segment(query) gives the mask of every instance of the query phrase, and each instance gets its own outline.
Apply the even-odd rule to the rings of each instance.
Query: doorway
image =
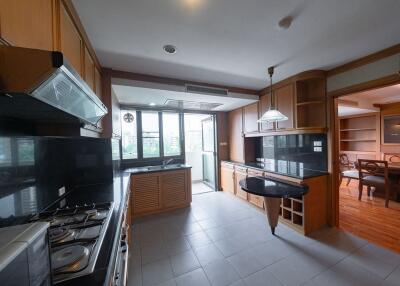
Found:
[[[210,192],[216,190],[216,152],[215,119],[215,115],[207,114],[185,113],[184,116],[185,138],[185,152],[186,164],[192,165],[192,194],[200,194]]]
[[[393,250],[400,252],[400,231],[399,227],[400,213],[400,132],[394,132],[395,128],[400,125],[400,84],[346,95],[335,99],[335,153],[339,160],[337,176],[339,180],[336,188],[338,201],[338,226],[343,229],[374,243]],[[390,198],[386,206],[385,185],[380,185],[368,188],[366,184],[360,184],[358,167],[360,160],[384,161],[388,163],[388,175],[390,183],[389,191]],[[361,185],[361,199],[359,190]],[[372,174],[377,177],[381,174]]]

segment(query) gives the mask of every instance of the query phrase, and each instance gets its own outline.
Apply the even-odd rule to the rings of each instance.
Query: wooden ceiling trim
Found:
[[[327,72],[327,77],[328,77],[348,71],[375,61],[391,56],[395,54],[400,53],[400,44],[398,44],[388,48],[363,57],[353,61],[347,63],[332,69]]]

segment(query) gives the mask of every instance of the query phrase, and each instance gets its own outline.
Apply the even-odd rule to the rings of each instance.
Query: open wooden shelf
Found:
[[[374,131],[377,129],[373,128],[351,128],[347,129],[343,129],[339,130],[342,132],[353,131]]]
[[[325,93],[326,84],[325,79],[321,78],[314,78],[310,79],[300,80],[296,82],[296,108],[297,128],[320,128],[326,126],[326,91]]]
[[[376,155],[379,153],[380,143],[379,136],[380,132],[379,127],[379,115],[375,114],[362,114],[358,115],[344,117],[339,119],[340,143],[340,153],[346,154],[351,162],[357,161],[359,159],[376,159]]]

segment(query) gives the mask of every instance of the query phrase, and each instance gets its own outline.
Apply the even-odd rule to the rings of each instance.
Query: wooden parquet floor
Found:
[[[358,182],[353,179],[348,187],[345,186],[345,179],[340,187],[339,198],[339,227],[371,242],[390,249],[400,253],[400,203],[392,201],[389,204],[389,208],[384,208],[384,199],[375,197],[368,197],[365,189],[363,193],[362,200],[358,202]]]

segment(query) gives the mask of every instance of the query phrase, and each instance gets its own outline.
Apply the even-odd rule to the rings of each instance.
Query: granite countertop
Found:
[[[288,161],[282,160],[272,160],[272,159],[267,162],[263,163],[259,162],[255,162],[241,163],[230,161],[226,161],[224,162],[232,163],[238,165],[272,173],[299,179],[304,179],[316,177],[323,176],[328,174],[328,172],[324,171],[315,170],[302,167],[303,163],[299,162]]]
[[[167,165],[163,166],[164,165],[148,166],[141,167],[129,168],[125,169],[124,172],[132,174],[137,174],[155,172],[169,171],[183,169],[187,169],[192,168],[192,166],[185,164],[169,164],[171,165]]]
[[[300,197],[308,192],[308,185],[303,185],[285,182],[277,179],[272,178],[258,177],[246,177],[248,178],[239,181],[239,184],[242,189],[252,194],[265,197],[286,198],[296,197]]]

